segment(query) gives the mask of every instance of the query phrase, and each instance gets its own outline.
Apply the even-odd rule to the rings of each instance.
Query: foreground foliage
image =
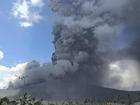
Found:
[[[11,100],[6,97],[0,98],[0,105],[140,105],[140,103],[137,102],[140,102],[140,93],[136,99],[132,99],[132,97],[128,94],[127,100],[122,99],[120,96],[117,96],[116,99],[107,99],[104,101],[99,101],[98,99],[98,101],[94,99],[95,100],[86,99],[83,101],[70,101],[72,100],[65,101],[61,102],[63,101],[58,102],[56,101],[44,101],[41,99],[42,100],[38,100],[34,98],[33,98],[29,95],[26,93],[25,92],[22,96],[17,99],[13,100]]]
[[[18,99],[14,100],[10,100],[6,97],[0,99],[0,105],[43,105],[42,102],[44,100],[36,100],[35,98],[31,98],[31,96],[29,96],[26,92],[23,96]]]

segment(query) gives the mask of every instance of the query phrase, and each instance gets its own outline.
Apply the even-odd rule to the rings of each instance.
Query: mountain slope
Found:
[[[73,100],[89,98],[91,99],[92,98],[102,100],[102,99],[113,98],[117,98],[119,94],[122,97],[127,98],[128,94],[128,93],[132,96],[134,97],[137,96],[138,92],[134,91],[128,92],[129,91],[114,90],[116,89],[105,88],[93,85],[78,85],[78,87],[75,87],[75,85],[72,85],[68,83],[69,84],[65,84],[65,88],[64,85],[60,85],[58,81],[57,83],[56,80],[53,84],[49,83],[51,84],[44,82],[45,83],[36,84],[29,86],[26,87],[26,91],[33,96],[37,97],[38,98],[48,99],[53,100],[62,100],[73,99]]]
[[[76,100],[88,98],[92,98],[102,100],[109,98],[117,98],[119,94],[122,97],[127,98],[128,94],[128,93],[132,96],[134,97],[137,96],[138,92],[136,91],[130,91],[132,92],[118,90],[107,88],[105,88],[93,85],[82,85],[84,84],[79,85],[79,84],[77,85],[69,83],[61,83],[61,85],[59,81],[52,81],[49,83],[50,82],[46,82],[30,85],[29,87],[29,85],[24,88],[28,94],[29,94],[34,97],[41,99],[41,98],[49,100],[65,100],[69,99]],[[23,89],[19,88],[21,89],[10,89],[0,90],[0,97],[2,97],[6,96],[10,98],[13,97],[17,97],[23,93]]]

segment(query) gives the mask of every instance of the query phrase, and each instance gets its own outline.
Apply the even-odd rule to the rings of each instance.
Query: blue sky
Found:
[[[48,8],[47,3],[48,5],[48,1],[44,1],[44,5],[45,4],[41,9],[42,9],[41,15],[43,16],[43,19],[38,22],[30,27],[21,27],[18,23],[20,20],[20,18],[16,18],[13,16],[12,15],[12,11],[11,13],[14,4],[12,4],[19,0],[1,0],[0,3],[0,50],[4,53],[4,57],[3,60],[0,61],[0,65],[8,66],[12,66],[17,64],[19,63],[28,62],[35,59],[36,60],[42,63],[45,62],[50,62],[51,60],[51,56],[54,49],[53,48],[52,39],[53,41],[52,28],[52,20],[51,15],[52,15]],[[18,1],[22,1],[24,0],[20,0]],[[36,1],[38,0],[34,0]]]

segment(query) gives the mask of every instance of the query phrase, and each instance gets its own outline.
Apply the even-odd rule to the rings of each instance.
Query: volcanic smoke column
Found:
[[[52,61],[55,66],[63,63],[61,62],[69,62],[69,69],[65,70],[65,73],[70,72],[74,72],[70,78],[74,78],[73,82],[74,81],[83,79],[86,83],[91,84],[96,84],[103,85],[107,87],[123,89],[132,89],[133,86],[123,87],[123,86],[127,83],[122,83],[122,80],[119,75],[115,76],[112,76],[112,71],[110,73],[110,65],[114,62],[120,62],[124,60],[125,62],[129,63],[129,60],[140,62],[134,58],[134,53],[138,58],[139,47],[139,37],[138,37],[139,33],[139,22],[136,21],[140,18],[138,13],[139,9],[139,1],[137,0],[132,1],[128,0],[88,0],[51,0],[50,7],[55,14],[54,30],[53,31],[54,37],[55,53],[53,53]],[[132,44],[134,40],[136,41],[135,45]],[[133,50],[134,45],[138,48]],[[118,69],[122,72],[123,72],[123,69]],[[125,66],[129,66],[126,63]],[[107,78],[111,76],[111,78]],[[127,61],[125,60],[130,59]],[[138,41],[136,39],[138,38]],[[128,69],[125,70],[128,71]],[[121,85],[122,87],[119,87]]]
[[[89,95],[87,91],[92,92],[88,90],[90,86],[88,85],[99,85],[107,87],[112,88],[127,90],[135,90],[139,89],[140,85],[139,75],[140,75],[139,69],[140,57],[140,49],[139,44],[140,36],[139,38],[140,30],[139,31],[140,24],[139,20],[140,16],[139,14],[140,6],[139,7],[140,1],[136,0],[132,1],[128,0],[50,0],[50,7],[54,14],[54,24],[53,29],[55,52],[53,53],[52,60],[53,64],[51,63],[40,64],[39,62],[35,61],[29,62],[25,67],[23,75],[30,75],[27,81],[27,84],[31,84],[43,82],[47,82],[47,85],[50,90],[57,92],[63,92],[61,86],[66,88],[66,85],[69,93],[72,93],[71,90],[76,90],[74,91],[80,90]],[[60,88],[52,88],[57,86],[54,85],[59,83]],[[86,92],[81,89],[84,87]],[[17,83],[17,85],[21,82]],[[63,94],[67,95],[67,93]]]
[[[75,66],[77,67],[74,72],[78,72],[77,73],[73,73],[74,75],[77,74],[77,77],[78,75],[80,80],[81,76],[84,80],[86,77],[86,81],[89,81],[88,77],[89,78],[93,80],[94,77],[98,75],[98,70],[99,58],[97,58],[96,50],[97,46],[97,40],[94,35],[94,27],[86,28],[82,27],[78,25],[76,25],[72,27],[67,27],[69,26],[62,24],[59,23],[55,24],[53,34],[54,32],[54,37],[55,53],[53,53],[52,60],[54,65],[57,65],[58,62],[63,60],[71,63],[71,66]],[[68,69],[70,70],[65,72],[70,72],[74,70],[70,69]],[[96,78],[97,80],[97,77]]]
[[[94,28],[95,28],[94,24],[90,22],[92,16],[89,15],[89,13],[84,13],[82,12],[84,1],[70,0],[69,1],[65,0],[52,0],[50,5],[52,10],[56,13],[55,23],[53,28],[54,40],[53,42],[55,46],[55,52],[53,53],[52,60],[53,64],[56,65],[60,64],[61,61],[68,62],[70,63],[71,67],[70,69],[66,70],[66,74],[72,73],[71,75],[65,75],[65,79],[70,78],[73,82],[77,80],[81,80],[82,79],[85,83],[92,84],[99,84],[99,82],[103,76],[102,75],[103,72],[99,72],[102,65],[102,62],[96,51],[97,47],[98,41],[94,34]],[[82,20],[85,18],[85,21]],[[80,83],[80,81],[77,82]]]

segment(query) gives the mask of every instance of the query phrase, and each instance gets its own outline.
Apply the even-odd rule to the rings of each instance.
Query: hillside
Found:
[[[44,83],[36,84],[28,86],[26,86],[26,89],[27,93],[28,93],[33,96],[38,98],[42,98],[46,100],[46,99],[51,100],[70,100],[68,99],[76,100],[88,98],[103,100],[108,98],[110,99],[115,98],[115,100],[118,96],[119,94],[122,97],[126,98],[128,97],[128,93],[132,96],[134,97],[137,96],[138,92],[134,91],[124,91],[118,90],[107,88],[105,88],[93,85],[88,85],[90,86],[84,85],[86,86],[82,85],[77,85],[80,87],[74,87],[76,86],[67,83],[67,85],[65,85],[65,88],[62,84],[60,85],[58,81],[52,81],[56,83],[51,84],[50,82],[50,84],[45,82]],[[19,94],[23,93],[22,92],[18,93]],[[17,93],[17,90],[16,91]]]

